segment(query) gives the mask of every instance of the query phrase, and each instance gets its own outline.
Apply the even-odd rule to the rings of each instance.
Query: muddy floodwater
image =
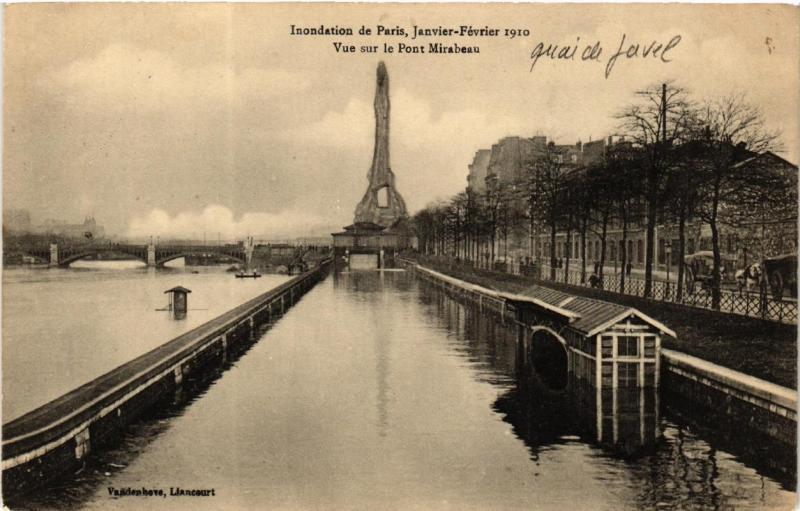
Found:
[[[284,275],[266,275],[258,279],[237,279],[221,267],[175,267],[159,270],[148,269],[136,261],[78,261],[69,269],[17,268],[3,270],[3,341],[2,345],[3,421],[7,422],[217,316],[233,307],[276,286],[288,278]],[[174,320],[166,310],[169,299],[163,291],[181,285],[193,291],[188,297],[189,310],[184,320]]]
[[[717,444],[714,433],[703,433],[659,407],[657,397],[633,397],[626,417],[608,418],[615,427],[615,447],[598,440],[593,409],[586,410],[569,392],[541,388],[516,353],[515,330],[496,317],[458,302],[407,272],[366,271],[329,275],[264,333],[259,341],[185,405],[148,417],[129,428],[120,444],[95,456],[82,472],[17,504],[21,508],[127,509],[450,510],[793,509],[795,498],[793,482],[775,477]],[[27,355],[19,346],[4,346],[4,388],[17,408],[46,398],[20,398],[39,391],[20,374],[22,367],[43,355],[78,366],[60,381],[63,388],[135,355],[178,333],[180,328],[152,311],[166,299],[157,293],[179,283],[192,289],[189,306],[209,309],[190,313],[191,321],[201,321],[278,282],[279,278],[241,283],[229,276],[179,273],[155,276],[131,270],[132,275],[102,277],[86,273],[67,273],[56,282],[9,274],[3,298],[18,315],[9,326],[13,343],[36,343]],[[62,301],[53,296],[33,314],[30,298],[14,301],[48,284],[74,299]],[[164,497],[114,497],[112,489],[162,489]],[[169,495],[177,490],[213,490],[213,496],[195,497]],[[129,294],[137,312],[119,309],[119,294]],[[77,351],[80,343],[90,343],[94,349]],[[49,326],[18,326],[41,321]],[[124,339],[111,348],[108,339]],[[87,324],[90,310],[99,315]]]

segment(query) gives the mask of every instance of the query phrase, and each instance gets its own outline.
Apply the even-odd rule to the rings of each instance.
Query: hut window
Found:
[[[637,363],[619,363],[618,370],[618,387],[635,387],[637,384],[637,380],[639,364]]]
[[[647,363],[645,366],[645,386],[654,386],[655,382],[655,364],[651,363]]]
[[[602,336],[602,344],[601,346],[602,350],[601,352],[602,358],[611,358],[613,354],[613,337],[609,336]]]
[[[609,387],[613,385],[613,364],[609,362],[610,363],[603,363],[601,368],[602,372],[602,381],[601,383],[603,387]]]
[[[650,358],[655,357],[655,337],[651,336],[644,337],[644,356]]]
[[[639,336],[618,336],[618,356],[638,356],[638,346]]]

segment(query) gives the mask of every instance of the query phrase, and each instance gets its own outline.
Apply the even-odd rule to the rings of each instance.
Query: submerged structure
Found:
[[[408,223],[408,216],[405,203],[395,185],[395,177],[389,162],[389,131],[390,121],[389,77],[384,63],[380,62],[377,69],[377,83],[374,103],[375,113],[375,140],[372,164],[368,174],[368,187],[362,199],[356,207],[353,224],[345,227],[343,232],[333,233],[334,243],[334,253],[338,267],[348,266],[357,269],[385,268],[394,266],[394,256],[398,251],[411,246],[414,238]]]

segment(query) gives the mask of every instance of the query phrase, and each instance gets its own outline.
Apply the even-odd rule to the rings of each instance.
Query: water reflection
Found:
[[[660,403],[639,396],[592,394],[574,386],[556,392],[543,385],[519,346],[516,327],[416,280],[413,273],[355,272],[339,274],[317,285],[280,319],[265,337],[208,389],[203,398],[160,423],[133,427],[141,435],[153,435],[147,442],[129,438],[113,456],[97,455],[108,464],[90,478],[92,488],[75,507],[138,510],[142,508],[212,510],[223,508],[260,509],[433,509],[437,510],[576,509],[723,509],[790,508],[795,496],[717,444],[713,434],[700,433],[655,413]],[[222,499],[111,500],[105,487],[215,487]]]
[[[597,388],[589,382],[570,376],[566,390],[554,391],[545,381],[519,328],[470,302],[425,283],[421,300],[460,341],[466,358],[482,369],[479,378],[484,381],[512,386],[495,401],[493,406],[529,449],[532,461],[538,463],[542,452],[579,441],[596,447],[609,463],[623,462],[635,481],[637,506],[643,508],[697,508],[706,509],[768,507],[789,508],[794,499],[792,494],[775,494],[775,480],[786,490],[794,491],[795,484],[790,461],[775,446],[760,439],[743,442],[740,434],[734,441],[717,431],[698,428],[679,415],[666,420],[661,416],[659,392],[652,388]],[[776,458],[785,470],[776,470]],[[752,456],[753,442],[759,455]],[[739,460],[746,460],[750,467],[742,466]]]
[[[3,270],[2,345],[3,420],[7,422],[120,365],[217,316],[239,304],[284,282],[289,277],[282,275],[267,275],[259,279],[236,279],[222,267],[196,267],[197,274],[181,268],[157,269],[141,267],[129,261],[85,262],[82,269],[39,269],[17,268]],[[175,319],[168,310],[168,298],[164,290],[183,285],[193,290],[187,314]]]
[[[377,422],[379,436],[386,437],[389,426],[389,394],[391,390],[389,384],[390,376],[390,337],[376,330],[372,340],[374,345],[375,355],[376,394]],[[374,293],[379,295],[386,289],[387,271],[355,271],[351,272],[334,272],[335,287],[352,294],[365,296],[374,298]],[[396,272],[387,273],[394,284],[402,288],[402,281],[408,282],[407,276],[396,278]],[[370,320],[376,322],[376,309],[370,309]]]

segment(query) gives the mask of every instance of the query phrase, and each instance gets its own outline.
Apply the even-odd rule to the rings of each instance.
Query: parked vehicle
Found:
[[[713,278],[713,269],[714,259],[712,251],[701,251],[684,256],[684,280],[686,291],[690,294],[694,292],[696,283],[700,283],[701,289],[710,289]],[[720,274],[721,280],[721,284],[729,284],[733,283],[734,277],[734,270],[737,259],[734,255],[720,254],[721,260]]]
[[[787,290],[791,298],[797,298],[797,254],[784,254],[778,256],[767,258],[762,261],[762,266],[766,280],[769,286],[772,295],[775,300],[781,300]]]

